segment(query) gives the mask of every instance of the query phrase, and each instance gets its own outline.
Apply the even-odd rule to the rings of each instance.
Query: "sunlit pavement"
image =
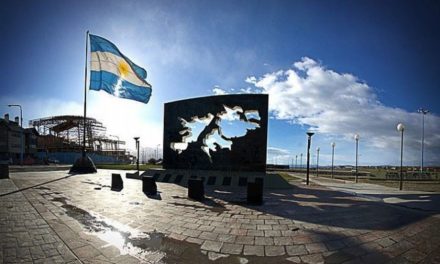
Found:
[[[433,192],[413,191],[405,190],[405,184],[403,184],[403,190],[398,190],[398,189],[375,184],[365,183],[355,183],[352,181],[326,178],[322,177],[310,176],[309,181],[328,188],[332,190],[343,192],[368,199],[413,209],[427,211],[433,213],[440,213],[440,192]],[[305,179],[305,175],[292,173],[291,175],[300,178]]]
[[[0,259],[5,263],[25,262],[32,263],[204,263],[434,263],[440,263],[440,220],[435,211],[409,209],[322,186],[308,186],[298,184],[287,190],[265,190],[263,206],[250,206],[245,203],[246,188],[206,188],[206,201],[200,202],[187,199],[186,187],[168,183],[158,183],[159,195],[148,197],[142,193],[141,181],[124,178],[124,188],[121,192],[110,191],[111,173],[116,171],[101,170],[96,174],[70,176],[65,172],[33,172],[11,173],[11,179],[0,180],[0,230],[1,244]]]

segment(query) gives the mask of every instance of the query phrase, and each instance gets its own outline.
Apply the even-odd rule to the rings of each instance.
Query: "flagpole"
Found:
[[[83,144],[82,157],[85,158],[86,156],[86,116],[87,96],[87,74],[88,54],[88,46],[89,30],[87,30],[86,35],[86,48],[85,65],[84,92],[84,109],[83,136]]]
[[[88,66],[87,68],[88,60],[88,46],[89,36],[89,32],[87,29],[86,36],[86,49],[85,64],[84,87],[84,108],[83,131],[83,139],[82,152],[82,156],[75,161],[70,170],[69,173],[73,174],[77,174],[96,173],[97,171],[96,167],[91,158],[86,156],[86,117],[87,111],[86,113],[87,99],[87,80]]]

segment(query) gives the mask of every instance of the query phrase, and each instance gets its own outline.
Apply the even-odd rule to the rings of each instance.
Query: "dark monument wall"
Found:
[[[237,95],[225,95],[196,98],[166,103],[164,110],[163,168],[168,169],[194,169],[211,170],[234,171],[266,171],[267,135],[268,109],[268,95],[262,94],[239,94]],[[211,158],[201,149],[204,144],[204,139],[212,129],[218,129],[218,118],[214,118],[205,128],[200,134],[196,142],[189,143],[187,149],[179,154],[179,153],[171,148],[171,142],[182,142],[182,135],[178,133],[183,130],[180,118],[190,121],[194,117],[202,117],[206,116],[210,113],[215,116],[219,113],[225,112],[224,105],[231,108],[237,106],[241,107],[243,111],[256,110],[259,112],[260,120],[258,121],[259,127],[253,130],[249,130],[245,136],[241,137],[231,138],[232,143],[231,150],[227,148],[221,148],[217,145],[216,151],[209,150]],[[257,120],[251,120],[256,124]]]

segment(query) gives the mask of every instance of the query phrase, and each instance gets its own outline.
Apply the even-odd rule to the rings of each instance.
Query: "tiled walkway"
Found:
[[[6,263],[17,262],[22,259],[30,261],[43,260],[66,262],[73,261],[88,263],[161,263],[341,263],[440,263],[440,219],[433,213],[396,207],[318,186],[306,186],[299,184],[288,190],[265,190],[264,206],[250,206],[245,203],[245,189],[235,188],[221,189],[217,188],[207,188],[207,198],[203,203],[187,199],[187,188],[174,184],[158,183],[159,195],[149,198],[141,192],[141,181],[124,178],[124,189],[120,192],[110,191],[110,171],[100,170],[98,174],[68,176],[65,172],[12,173],[11,180],[0,180],[2,195],[0,199],[0,223],[2,242],[1,259]],[[31,248],[41,248],[42,254],[33,254]],[[24,191],[13,193],[17,186]]]

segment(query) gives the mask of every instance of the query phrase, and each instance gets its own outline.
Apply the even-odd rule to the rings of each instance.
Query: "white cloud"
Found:
[[[359,133],[362,139],[370,148],[374,149],[379,153],[398,148],[400,140],[399,134],[396,130],[396,126],[400,121],[406,125],[405,138],[405,146],[408,160],[418,160],[420,149],[421,115],[415,112],[409,112],[403,109],[386,106],[379,101],[373,88],[350,73],[339,73],[326,68],[319,63],[312,59],[306,57],[299,61],[294,63],[292,68],[265,74],[261,77],[249,76],[245,82],[252,84],[262,92],[269,94],[269,110],[275,119],[287,120],[297,124],[309,126],[317,132],[334,137],[341,137],[352,142],[354,133]],[[425,146],[427,162],[436,163],[440,162],[440,118],[436,115],[432,114],[425,117]]]
[[[216,95],[223,95],[228,94],[225,90],[220,88],[221,87],[215,86],[212,90],[212,92]]]

